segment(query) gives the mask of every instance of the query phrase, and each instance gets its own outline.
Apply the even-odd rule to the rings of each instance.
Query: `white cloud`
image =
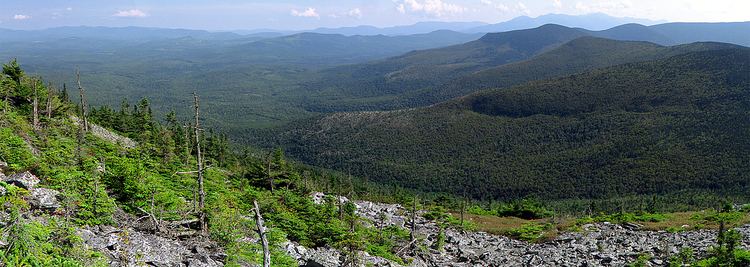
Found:
[[[398,9],[399,13],[405,14],[406,12],[405,6],[402,2],[402,4],[399,4],[397,7],[397,11]]]
[[[138,9],[131,9],[129,10],[121,10],[112,15],[118,17],[145,17],[149,15]]]
[[[557,8],[561,8],[562,7],[562,3],[561,0],[553,0],[553,6]]]
[[[489,6],[495,9],[504,13],[510,11],[510,7],[502,3],[495,3],[490,0],[480,0],[481,3],[487,6]]]
[[[440,0],[404,0],[398,5],[397,10],[402,13],[406,13],[407,11],[424,13],[431,16],[440,17],[447,15],[453,15],[463,13],[468,9],[464,7],[456,4],[447,3]]]
[[[74,9],[71,7],[67,7],[66,9],[67,11],[71,11]]]
[[[518,2],[517,5],[517,10],[522,13],[526,15],[528,15],[530,12],[526,5],[521,2]]]
[[[358,8],[353,8],[355,9],[351,9],[348,13],[349,16],[358,18],[362,18],[362,11]]]
[[[309,7],[308,8],[301,12],[295,9],[293,9],[291,10],[291,14],[292,16],[303,17],[311,17],[320,18],[320,16],[317,12],[315,8]]]
[[[24,20],[31,19],[31,16],[27,15],[18,14],[14,15],[13,19],[16,20]]]
[[[628,0],[621,0],[617,1],[601,1],[591,2],[590,4],[586,4],[580,1],[575,4],[575,9],[583,13],[590,13],[599,12],[611,14],[617,14],[625,10],[631,9],[633,6],[632,2]]]

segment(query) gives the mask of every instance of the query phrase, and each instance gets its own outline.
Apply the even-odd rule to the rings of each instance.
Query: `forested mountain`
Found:
[[[243,34],[265,32],[277,32],[289,34],[304,32],[349,35],[387,35],[391,36],[421,34],[441,30],[446,30],[469,33],[488,33],[501,32],[534,28],[547,24],[555,24],[578,28],[583,28],[591,30],[602,30],[624,24],[633,23],[648,25],[653,25],[661,22],[644,19],[621,17],[615,17],[602,13],[592,13],[580,15],[554,14],[543,15],[536,17],[520,16],[506,21],[493,24],[482,22],[461,22],[427,21],[419,22],[414,24],[386,27],[379,27],[366,25],[332,28],[319,28],[307,30],[295,31],[271,30],[267,29],[253,30],[239,30],[234,32]]]
[[[563,25],[568,27],[583,28],[591,30],[602,30],[614,27],[619,25],[633,23],[649,25],[655,24],[659,22],[644,19],[628,18],[623,18],[613,17],[603,13],[594,13],[590,14],[578,15],[556,14],[549,14],[540,16],[533,18],[526,16],[517,17],[508,21],[494,24],[480,26],[465,30],[468,32],[500,32],[523,29],[534,28],[547,24],[556,24]]]
[[[334,28],[320,28],[307,31],[308,32],[331,34],[354,35],[388,35],[392,36],[401,35],[405,35],[422,34],[440,30],[445,30],[461,32],[479,33],[469,30],[477,27],[487,25],[486,23],[480,22],[453,22],[431,21],[420,22],[410,25],[395,26],[382,28],[364,25],[362,26]]]
[[[198,90],[211,104],[207,109],[208,124],[229,133],[236,139],[242,139],[247,128],[262,128],[278,126],[322,112],[338,111],[386,110],[424,106],[489,87],[512,85],[539,78],[547,78],[615,64],[637,61],[643,50],[618,54],[620,59],[610,61],[603,57],[592,57],[588,63],[580,59],[576,68],[562,67],[559,61],[537,62],[542,69],[516,70],[515,75],[492,78],[498,81],[473,78],[485,71],[531,59],[579,37],[592,36],[621,40],[647,41],[662,44],[676,44],[669,33],[678,34],[677,29],[657,31],[657,27],[629,24],[602,31],[592,31],[555,25],[546,25],[532,29],[489,34],[483,36],[444,31],[407,36],[353,36],[307,33],[279,37],[269,33],[242,35],[197,31],[141,28],[115,28],[112,33],[98,33],[110,28],[62,28],[45,31],[21,31],[21,35],[38,36],[49,33],[48,38],[31,41],[1,42],[0,58],[17,58],[31,73],[42,74],[59,87],[74,84],[71,73],[80,68],[83,81],[89,83],[91,103],[116,106],[124,98],[134,101],[144,96],[149,97],[158,108],[155,113],[162,115],[175,108],[180,116],[188,116],[180,111],[189,103],[177,97]],[[741,27],[747,23],[731,24],[695,24],[696,27],[708,27],[712,30],[702,30],[701,39],[721,38],[724,27]],[[694,24],[674,24],[673,28],[690,28]],[[548,72],[545,64],[550,64],[559,70]],[[734,34],[736,41],[741,41],[744,35]],[[130,32],[137,32],[130,40],[127,36]],[[601,53],[619,53],[612,49]],[[523,75],[531,70],[537,74]]]
[[[549,24],[533,29],[488,34],[478,40],[456,46],[413,52],[397,57],[369,63],[333,68],[322,71],[318,82],[308,83],[306,92],[318,92],[313,99],[308,100],[307,109],[314,111],[346,111],[408,108],[429,105],[486,88],[507,86],[542,78],[547,78],[596,68],[672,55],[694,49],[709,49],[726,45],[720,44],[686,45],[669,48],[650,43],[617,42],[589,37],[594,36],[617,40],[629,40],[668,44],[675,42],[646,26],[634,24],[623,25],[602,31],[591,31]],[[588,37],[568,43],[578,37]],[[533,57],[548,51],[544,56]]]
[[[386,36],[382,35],[366,36],[361,35],[349,36],[337,34],[303,33],[257,41],[231,48],[226,51],[222,52],[221,62],[230,62],[238,60],[250,61],[254,63],[277,64],[288,64],[323,65],[356,63],[398,55],[410,51],[441,47],[470,41],[479,38],[482,34],[468,34],[445,30],[441,30],[423,34],[396,36]]]
[[[557,79],[536,81],[509,88],[484,91],[425,108],[380,112],[337,113],[294,124],[273,135],[273,139],[295,157],[311,164],[351,171],[382,183],[403,185],[430,191],[467,192],[475,198],[508,199],[529,196],[557,199],[564,198],[601,198],[619,195],[659,193],[705,190],[727,194],[740,194],[748,189],[748,150],[750,146],[750,90],[750,48],[733,48],[692,52],[658,60],[620,65]],[[641,44],[646,49],[667,49]]]
[[[281,124],[301,117],[309,116],[309,112],[301,108],[300,99],[305,97],[295,89],[317,69],[338,64],[363,62],[374,59],[398,55],[409,51],[466,42],[480,37],[479,35],[442,31],[416,35],[391,37],[383,36],[354,36],[307,34],[278,37],[266,34],[239,36],[235,39],[221,40],[200,37],[189,32],[180,38],[178,34],[165,34],[155,39],[135,37],[149,34],[151,30],[142,28],[143,33],[127,40],[108,39],[108,35],[83,34],[57,29],[44,38],[36,41],[18,41],[0,42],[0,58],[10,59],[17,58],[31,73],[42,74],[58,87],[75,84],[72,73],[79,67],[84,82],[89,84],[89,93],[92,103],[116,106],[124,98],[134,101],[146,95],[159,108],[154,111],[162,116],[172,109],[181,111],[186,104],[180,97],[198,89],[213,104],[208,107],[209,124],[227,131]],[[19,31],[23,33],[38,34],[33,31]]]
[[[676,43],[686,43],[702,41],[711,41],[731,43],[746,46],[750,46],[750,35],[746,33],[750,32],[750,21],[746,22],[716,23],[669,23],[650,26],[649,28],[660,34],[669,38]]]
[[[599,13],[576,16],[559,14],[548,14],[536,18],[524,17],[519,17],[509,21],[496,24],[486,25],[467,30],[465,32],[500,32],[539,27],[546,24],[556,24],[568,27],[587,29],[595,36],[613,39],[648,41],[664,45],[672,45],[706,41],[722,42],[750,46],[750,38],[747,33],[750,32],[750,22],[708,23],[658,23],[654,21],[626,18],[616,18]]]
[[[639,24],[624,24],[603,31],[595,32],[590,32],[591,35],[603,38],[616,40],[637,41],[644,41],[662,45],[675,45],[677,43],[668,37],[646,26]]]
[[[554,50],[547,52],[525,61],[505,65],[476,72],[425,90],[419,90],[413,94],[400,96],[394,103],[406,103],[411,106],[427,105],[461,96],[484,89],[508,87],[530,81],[562,76],[620,64],[658,59],[695,51],[714,50],[739,47],[735,45],[720,43],[697,43],[674,46],[662,46],[647,42],[625,41],[618,41],[593,37],[581,37],[565,44]]]
[[[353,102],[365,107],[369,104],[367,98],[379,99],[386,95],[401,94],[442,83],[482,69],[506,64],[526,59],[576,38],[587,35],[583,31],[556,25],[546,25],[539,28],[488,34],[477,40],[463,44],[441,48],[411,52],[404,55],[370,63],[333,68],[323,71],[318,81],[307,85],[307,91],[319,92],[317,96],[323,100],[335,99],[337,104],[324,103],[319,106],[310,106],[314,110],[345,110],[348,103]],[[354,109],[361,109],[364,107],[354,107]]]

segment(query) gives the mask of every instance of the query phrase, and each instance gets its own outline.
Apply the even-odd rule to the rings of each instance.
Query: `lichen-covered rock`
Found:
[[[33,189],[35,185],[37,185],[40,181],[36,176],[27,171],[22,173],[17,173],[4,178],[3,181],[9,184],[13,184],[19,187],[29,190]]]
[[[334,267],[341,266],[341,256],[340,252],[332,248],[328,247],[322,247],[320,248],[308,249],[302,259],[300,263],[301,266],[318,267]]]
[[[95,136],[112,143],[118,144],[126,148],[135,148],[137,145],[137,143],[131,139],[127,137],[122,136],[98,125],[89,122],[89,132]],[[74,125],[78,126],[80,122],[79,118],[74,116],[70,116],[71,120],[73,121]]]
[[[633,224],[622,225],[607,223],[582,225],[582,231],[565,233],[550,241],[542,243],[531,243],[482,232],[459,231],[452,229],[445,229],[445,242],[441,250],[430,249],[417,253],[409,252],[404,255],[412,260],[409,266],[532,266],[624,266],[637,260],[640,255],[647,254],[652,257],[648,264],[652,266],[661,266],[668,265],[669,257],[678,253],[685,248],[691,248],[697,257],[705,257],[711,246],[716,243],[716,230],[700,230],[671,233],[664,231],[644,231],[641,225]],[[409,211],[398,205],[385,204],[362,201],[355,201],[358,208],[356,213],[374,224],[407,226]],[[431,248],[437,240],[438,226],[434,223],[425,219],[421,216],[417,216],[417,235],[423,238],[420,247]],[[735,228],[745,237],[739,246],[745,248],[750,248],[750,224]],[[379,258],[364,257],[363,266],[397,266],[394,262],[385,263]],[[318,254],[317,258],[336,255],[324,250],[308,250],[306,257],[310,259],[313,254]],[[316,265],[309,266],[334,266],[335,262],[321,262],[313,260]],[[313,194],[318,199],[324,199],[324,194]]]
[[[30,204],[34,207],[40,209],[45,209],[52,210],[56,209],[60,207],[60,203],[58,200],[59,192],[55,190],[44,188],[34,188],[31,192]]]
[[[105,226],[80,229],[79,234],[89,248],[99,251],[109,258],[110,266],[138,266],[193,267],[214,267],[223,266],[226,255],[208,243],[183,241],[165,238],[160,236],[139,232],[129,228],[117,228]]]

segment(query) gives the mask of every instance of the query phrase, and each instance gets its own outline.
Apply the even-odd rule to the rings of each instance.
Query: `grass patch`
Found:
[[[593,217],[576,218],[570,217],[561,217],[553,219],[524,219],[516,217],[501,217],[490,215],[464,214],[465,219],[473,225],[475,230],[535,242],[541,242],[553,239],[563,232],[571,232],[580,231],[580,226],[589,223],[608,222],[621,224],[628,222],[637,223],[643,225],[643,230],[654,231],[666,231],[674,233],[684,231],[702,229],[719,229],[719,221],[724,220],[727,226],[732,227],[744,224],[750,223],[750,214],[742,212],[720,213],[712,211],[695,211],[691,212],[660,213],[656,214],[647,213],[637,214],[628,213],[622,214],[600,215]],[[453,213],[454,218],[460,215]]]
[[[465,219],[473,222],[477,230],[493,234],[503,235],[509,232],[510,230],[519,228],[526,224],[533,223],[541,223],[547,221],[543,219],[535,219],[531,220],[514,217],[500,217],[492,215],[487,215],[465,214]]]
[[[718,229],[720,224],[718,220],[719,215],[715,212],[711,211],[695,211],[691,212],[678,212],[666,214],[670,217],[669,219],[663,221],[653,222],[642,222],[644,229],[653,231],[664,230],[672,232],[676,232],[688,230],[707,229]],[[735,226],[750,223],[750,216],[746,213],[738,212],[734,212],[729,216],[733,218],[722,218],[722,219],[732,220],[727,222],[727,226]]]

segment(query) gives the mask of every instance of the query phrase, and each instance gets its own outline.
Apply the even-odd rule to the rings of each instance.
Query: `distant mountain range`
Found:
[[[427,33],[439,30],[446,30],[462,32],[480,33],[476,31],[471,30],[488,24],[481,22],[420,22],[412,25],[397,26],[382,28],[371,26],[341,27],[343,28],[320,28],[308,31],[309,32],[350,35],[406,35]]]
[[[471,41],[483,36],[477,33],[473,34],[443,30],[422,34],[392,36],[376,35],[363,35],[347,36],[339,34],[301,33],[273,38],[267,38],[230,48],[222,52],[223,59],[227,62],[233,62],[238,60],[250,62],[275,64],[294,63],[313,65],[358,63],[366,61],[400,55],[406,52],[447,46]]]
[[[556,24],[574,28],[581,28],[596,31],[608,29],[619,25],[635,23],[633,24],[651,25],[660,23],[664,23],[667,21],[654,21],[645,19],[613,17],[602,13],[591,13],[593,14],[579,15],[553,14],[548,14],[533,18],[526,16],[521,16],[505,22],[480,26],[464,30],[466,32],[479,32],[483,33],[496,32],[500,32],[523,29],[535,28],[547,24]]]
[[[350,27],[330,28],[320,28],[307,30],[291,31],[279,31],[267,29],[233,31],[242,34],[254,34],[266,32],[278,32],[286,34],[290,34],[302,32],[310,32],[331,34],[354,35],[407,35],[425,33],[440,30],[447,30],[471,33],[480,33],[501,32],[515,30],[534,28],[547,24],[556,24],[570,27],[581,28],[592,30],[602,30],[614,27],[619,25],[632,23],[646,25],[651,25],[661,23],[665,23],[667,21],[655,21],[646,19],[613,17],[602,13],[594,13],[582,15],[548,14],[533,18],[526,16],[517,17],[508,21],[492,24],[481,22],[421,22],[411,25],[396,26],[380,28],[366,25]]]
[[[212,32],[200,30],[135,27],[100,27],[78,26],[76,27],[61,27],[38,30],[18,30],[0,29],[0,42],[17,41],[35,41],[56,39],[71,38],[99,39],[106,40],[120,40],[143,41],[158,39],[167,39],[184,37],[189,36],[202,39],[219,40],[235,39],[243,36],[230,32]]]
[[[277,126],[317,112],[385,110],[426,106],[487,88],[516,85],[531,78],[540,79],[587,69],[575,66],[543,75],[494,76],[472,77],[515,62],[522,62],[580,37],[589,36],[616,40],[645,41],[663,45],[671,45],[700,41],[725,42],[748,46],[750,41],[750,23],[673,23],[653,25],[627,24],[600,31],[594,31],[551,24],[531,29],[485,34],[470,34],[444,30],[421,34],[393,36],[378,35],[364,36],[349,36],[337,34],[301,33],[291,35],[263,32],[246,35],[177,29],[72,27],[33,31],[8,31],[0,35],[0,58],[17,58],[32,72],[41,74],[57,83],[70,82],[74,68],[79,66],[85,79],[90,75],[99,77],[91,81],[92,103],[117,104],[122,97],[150,96],[156,106],[173,107],[174,97],[203,87],[206,96],[227,104],[219,109],[232,111],[223,120],[214,120],[218,127],[236,134],[247,127]],[[242,100],[245,106],[236,106],[229,103]]]
[[[372,62],[332,68],[321,72],[318,81],[304,83],[305,91],[313,94],[306,102],[310,110],[321,112],[367,110],[381,110],[416,107],[432,104],[469,93],[489,86],[508,85],[495,83],[469,83],[455,79],[481,71],[511,63],[526,60],[541,53],[554,49],[567,42],[584,36],[599,37],[615,40],[642,41],[663,45],[674,45],[705,41],[722,42],[750,46],[750,36],[742,33],[750,31],[750,22],[742,23],[675,23],[646,26],[635,24],[627,24],[600,31],[595,31],[552,24],[544,25],[536,28],[495,33],[489,33],[477,40],[458,45],[411,52],[400,56]],[[684,34],[692,28],[702,29],[699,34],[693,35]],[[458,83],[453,85],[446,83]]]

